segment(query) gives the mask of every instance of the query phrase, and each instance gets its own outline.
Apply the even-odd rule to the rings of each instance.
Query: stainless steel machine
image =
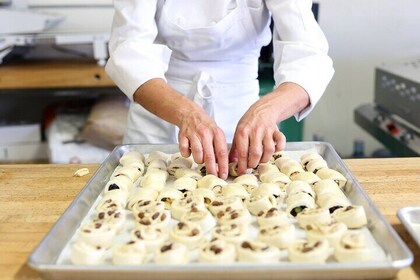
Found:
[[[355,121],[359,125],[387,147],[393,153],[398,156],[420,156],[420,57],[398,62],[387,63],[377,67],[375,71],[375,98],[373,104],[366,104],[359,107],[355,110]]]
[[[84,3],[76,1],[44,1],[16,0],[0,0],[0,65],[6,57],[14,51],[42,46],[55,46],[64,49],[69,53],[73,51],[78,52],[72,48],[83,45],[89,47],[89,55],[93,58],[97,60],[98,64],[104,65],[108,57],[107,44],[109,39],[111,18],[109,15],[112,11],[112,2],[95,0],[90,5],[88,0]],[[92,17],[97,17],[100,22],[95,27],[92,23]],[[71,16],[55,11],[67,11],[71,11]],[[105,17],[100,14],[105,10],[104,7],[107,8]],[[91,14],[86,13],[91,10]]]

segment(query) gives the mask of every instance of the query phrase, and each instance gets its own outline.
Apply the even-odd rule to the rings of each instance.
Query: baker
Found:
[[[192,155],[196,163],[206,163],[207,172],[225,179],[228,174],[228,161],[237,161],[239,175],[247,168],[255,168],[258,163],[268,161],[273,153],[285,147],[285,136],[278,130],[278,123],[294,115],[299,122],[309,114],[322,95],[334,72],[331,59],[328,55],[328,44],[311,11],[312,0],[116,0],[112,31],[109,44],[110,56],[106,66],[106,71],[116,84],[131,100],[124,143],[147,144],[178,143],[181,154],[186,157]],[[258,62],[261,47],[270,43],[273,38],[274,71],[275,87],[271,93],[259,99]],[[271,19],[274,24],[273,35],[270,28]],[[229,152],[227,143],[233,143]]]

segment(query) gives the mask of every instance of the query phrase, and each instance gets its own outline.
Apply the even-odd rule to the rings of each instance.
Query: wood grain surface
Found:
[[[36,246],[45,235],[100,165],[59,165],[39,164],[37,165],[0,165],[0,279],[42,279],[38,273],[26,265],[27,258]],[[409,280],[420,279],[420,251],[415,242],[402,225],[396,215],[396,211],[402,207],[420,205],[420,157],[418,158],[362,159],[345,160],[345,162],[360,183],[387,219],[406,243],[415,256],[413,265],[400,271],[396,279],[401,280]],[[90,174],[83,177],[73,177],[74,172],[83,167],[89,168]]]
[[[95,61],[74,60],[62,61],[48,61],[43,60],[39,61],[25,61],[17,63],[7,63],[0,66],[0,90],[4,90],[11,89],[15,90],[24,89],[54,89],[65,88],[108,87],[115,87],[115,85],[105,72],[104,67],[97,65]]]

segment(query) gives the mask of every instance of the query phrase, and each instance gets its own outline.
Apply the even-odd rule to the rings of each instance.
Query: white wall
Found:
[[[325,141],[331,142],[337,151],[343,156],[347,156],[352,153],[353,139],[357,138],[365,140],[366,152],[369,154],[376,149],[382,147],[380,143],[358,126],[353,119],[354,109],[362,104],[374,102],[374,72],[375,66],[387,61],[414,56],[420,56],[420,0],[314,0],[320,4],[319,15],[319,22],[326,35],[330,45],[330,54],[334,62],[336,73],[325,94],[315,109],[305,121],[304,140],[311,140],[313,133],[318,132],[324,135]]]

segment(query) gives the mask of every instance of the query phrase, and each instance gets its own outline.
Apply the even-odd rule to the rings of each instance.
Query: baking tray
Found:
[[[325,142],[291,142],[286,145],[285,152],[313,151],[318,152],[327,162],[330,168],[335,169],[345,175],[348,181],[344,190],[351,202],[363,206],[368,218],[368,228],[375,240],[383,250],[387,257],[382,261],[361,262],[353,263],[333,263],[319,264],[287,263],[265,264],[239,263],[221,265],[217,264],[210,264],[192,263],[185,265],[161,265],[148,263],[137,266],[125,266],[103,265],[91,266],[67,264],[58,262],[60,255],[75,233],[97,199],[114,170],[118,166],[120,157],[127,151],[134,150],[145,153],[157,150],[169,153],[178,152],[178,145],[125,145],[117,146],[95,173],[71,204],[28,258],[28,264],[33,268],[41,272],[44,277],[51,279],[97,278],[108,279],[196,279],[200,278],[211,279],[321,279],[329,278],[334,279],[371,279],[392,278],[401,269],[410,265],[413,261],[413,255],[368,196],[331,145]]]
[[[417,207],[406,207],[402,208],[397,211],[397,215],[405,227],[412,237],[416,242],[419,248],[420,246],[420,206],[415,206]]]

